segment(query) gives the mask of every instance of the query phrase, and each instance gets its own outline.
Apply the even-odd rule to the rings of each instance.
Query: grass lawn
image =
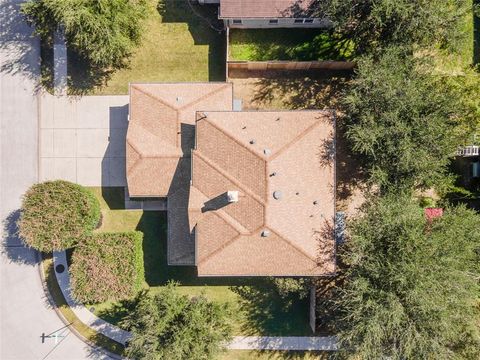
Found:
[[[116,342],[93,330],[78,319],[66,302],[56,279],[54,271],[52,254],[42,254],[43,273],[48,291],[54,303],[60,312],[72,328],[73,327],[77,331],[85,338],[89,341],[116,354],[121,354],[124,346]]]
[[[101,202],[102,214],[102,226],[96,231],[111,231],[138,230],[144,232],[144,245],[143,243],[146,284],[153,293],[172,280],[180,283],[179,289],[182,293],[193,296],[203,293],[212,300],[231,303],[237,315],[235,322],[235,334],[240,335],[312,335],[308,323],[308,299],[291,299],[287,301],[280,298],[275,291],[272,282],[265,278],[197,278],[195,267],[179,266],[167,266],[166,212],[123,210],[123,188],[91,188]],[[117,323],[128,310],[126,304],[103,303],[94,305],[96,314],[101,317],[113,323]]]
[[[452,44],[451,48],[443,49],[438,49],[435,54],[436,66],[443,73],[448,73],[454,75],[463,75],[465,70],[472,70],[470,68],[474,59],[474,43],[477,51],[480,55],[480,31],[474,32],[474,20],[472,12],[468,12],[460,24],[461,28],[461,32],[466,35],[460,38]],[[475,44],[474,40],[474,36],[477,38]]]
[[[352,43],[346,43],[342,44],[337,42],[326,30],[319,29],[230,29],[229,58],[231,60],[267,61],[270,60],[295,60],[300,61],[323,60],[349,60],[352,56]]]
[[[204,18],[198,17],[190,8],[186,0],[148,0],[150,4],[150,12],[145,24],[146,27],[141,45],[132,54],[129,67],[116,71],[111,74],[90,71],[74,53],[69,53],[68,63],[70,86],[71,93],[104,94],[128,94],[128,82],[176,82],[199,81],[225,81],[225,33],[219,33],[211,28],[205,18],[213,22],[217,20],[217,6],[208,6],[192,5]]]

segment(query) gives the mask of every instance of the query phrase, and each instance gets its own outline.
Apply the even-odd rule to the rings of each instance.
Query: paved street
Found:
[[[21,196],[25,190],[38,179],[38,100],[35,94],[39,72],[39,41],[31,36],[31,30],[23,21],[18,11],[19,0],[0,0],[0,138],[0,216],[6,228],[2,232],[2,252],[0,264],[1,282],[0,286],[1,296],[0,358],[4,360],[11,359],[71,359],[104,358],[103,354],[96,354],[74,335],[67,330],[63,329],[56,345],[54,338],[47,338],[43,344],[41,338],[42,333],[49,334],[65,326],[50,307],[42,289],[36,256],[34,252],[23,247],[15,234],[14,223],[17,217]]]
[[[126,186],[125,169],[125,140],[128,121],[128,96],[87,96],[80,98],[55,97],[47,94],[41,97],[40,118],[40,154],[39,175],[41,181],[57,179],[62,179],[78,183],[87,186]]]

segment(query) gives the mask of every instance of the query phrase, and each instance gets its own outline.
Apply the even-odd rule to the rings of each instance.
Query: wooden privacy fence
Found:
[[[227,78],[231,70],[261,71],[276,70],[313,70],[317,69],[328,70],[352,70],[355,66],[355,62],[349,61],[229,61],[227,63]]]

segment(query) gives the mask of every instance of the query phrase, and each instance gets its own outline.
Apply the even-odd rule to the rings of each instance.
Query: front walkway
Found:
[[[231,342],[226,347],[232,350],[261,350],[294,351],[333,351],[337,350],[336,337],[280,337],[258,336],[235,336]],[[69,274],[67,260],[65,251],[54,252],[54,268],[61,264],[65,270],[61,273],[55,272],[59,286],[67,302],[79,320],[96,331],[108,337],[113,340],[123,344],[131,337],[130,333],[110,324],[94,315],[84,306],[78,303],[72,298],[71,294]]]
[[[63,96],[57,97],[47,94],[41,96],[40,121],[40,152],[39,181],[62,179],[74,182],[86,186],[126,186],[125,169],[125,141],[128,124],[128,95],[118,96],[87,96],[79,98]]]
[[[336,339],[335,337],[281,337],[259,336],[244,336],[246,337],[236,336],[228,346],[229,349],[234,350],[265,350],[288,351],[333,351],[337,350]]]

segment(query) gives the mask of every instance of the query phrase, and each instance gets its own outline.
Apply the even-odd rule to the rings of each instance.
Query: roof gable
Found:
[[[127,134],[127,179],[130,196],[147,196],[163,197],[167,195],[172,185],[180,158],[190,156],[190,151],[194,143],[195,109],[208,108],[219,110],[231,110],[233,99],[232,85],[227,83],[186,83],[178,84],[130,84],[130,113],[129,126]],[[182,172],[189,180],[191,174]],[[157,180],[155,176],[162,177]]]

